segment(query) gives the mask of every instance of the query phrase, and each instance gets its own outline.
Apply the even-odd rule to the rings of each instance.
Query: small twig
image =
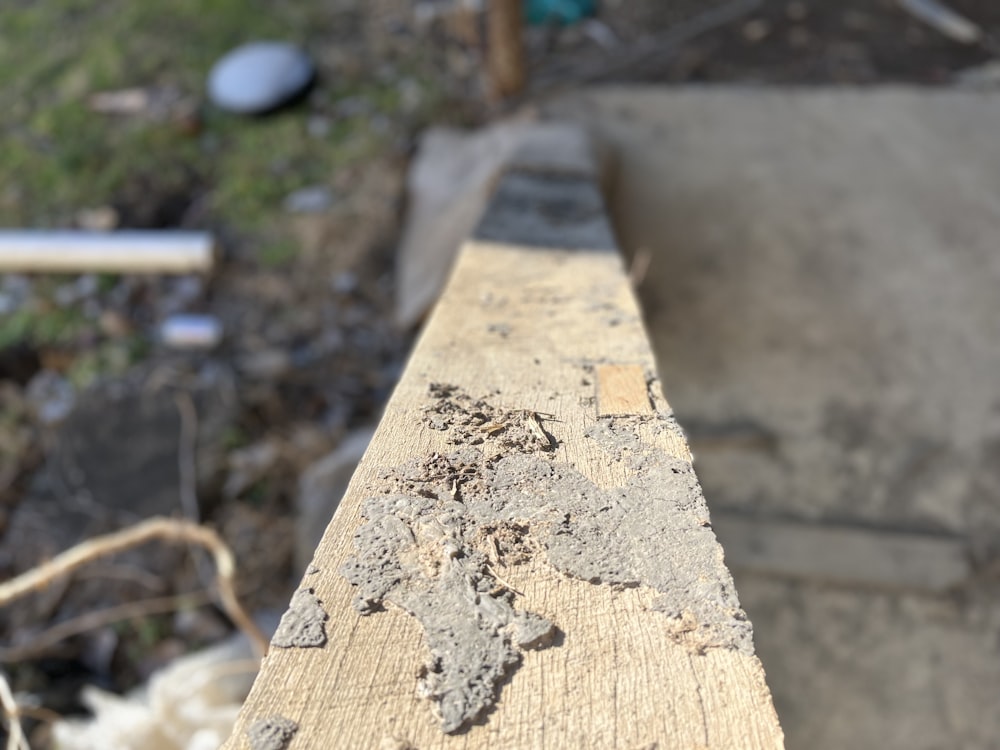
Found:
[[[546,432],[541,422],[540,413],[530,411],[526,413],[526,423],[529,430],[535,438],[551,449],[557,447],[557,442],[550,434]]]
[[[22,647],[0,647],[0,663],[16,663],[39,657],[61,642],[75,635],[102,627],[106,625],[149,615],[175,611],[185,606],[198,606],[211,600],[206,592],[146,599],[117,606],[105,608],[95,612],[89,612],[56,625],[34,637]]]
[[[604,56],[572,76],[574,84],[591,83],[615,78],[638,66],[658,62],[677,54],[682,46],[703,35],[741,19],[761,6],[762,0],[731,0],[723,4],[710,8],[687,20],[672,26],[664,32],[631,45],[628,51],[611,63]],[[552,81],[538,89],[562,87],[566,84],[566,75],[560,75],[558,81]]]
[[[506,588],[517,595],[524,596],[524,594],[501,577],[491,565],[487,563],[486,567],[495,580],[501,584]]]
[[[6,750],[30,750],[20,722],[21,711],[14,698],[5,674],[0,671],[0,701],[8,726],[8,733]]]
[[[217,573],[216,582],[222,607],[233,622],[247,635],[257,652],[262,656],[267,650],[267,640],[242,607],[234,590],[235,560],[229,548],[214,531],[185,520],[154,518],[128,528],[83,542],[25,573],[0,585],[0,607],[5,606],[21,596],[49,585],[55,579],[65,575],[95,559],[127,550],[154,539],[198,544],[211,552],[216,565]]]

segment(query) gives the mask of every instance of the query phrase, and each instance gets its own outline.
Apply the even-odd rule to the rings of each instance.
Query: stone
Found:
[[[291,355],[287,350],[278,348],[272,348],[249,353],[240,357],[237,361],[237,368],[242,375],[255,379],[274,380],[286,375],[292,367]]]
[[[68,416],[73,409],[76,399],[75,391],[71,383],[64,377],[55,371],[44,369],[36,374],[27,385],[26,393],[27,399],[34,411],[38,420],[45,425],[52,425],[62,421]]]
[[[0,316],[7,316],[24,309],[33,309],[37,301],[33,282],[26,275],[11,273],[0,274]]]
[[[96,274],[85,274],[72,281],[57,287],[53,295],[53,301],[61,308],[67,308],[95,295],[98,290],[99,283]]]
[[[309,58],[298,48],[290,44],[279,42],[253,42],[241,46],[228,53],[213,66],[208,78],[208,95],[212,102],[221,109],[240,114],[258,114],[267,112],[288,103],[306,90],[314,79],[315,69]]]
[[[328,187],[321,185],[314,185],[301,188],[289,194],[283,202],[284,209],[290,213],[323,213],[333,204],[333,195]]]
[[[332,123],[330,118],[320,115],[313,115],[308,118],[306,122],[306,129],[308,134],[313,138],[321,140],[329,136],[332,129]]]

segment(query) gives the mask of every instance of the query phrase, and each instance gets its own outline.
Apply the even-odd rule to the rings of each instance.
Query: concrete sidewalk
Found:
[[[931,90],[616,89],[571,94],[548,104],[547,116],[584,121],[613,146],[620,160],[612,205],[626,252],[650,251],[651,265],[641,289],[666,392],[690,436],[709,504],[726,512],[941,534],[964,542],[975,560],[995,559],[1000,543],[1000,94]],[[788,580],[734,570],[791,747],[981,748],[1000,746],[1000,585],[979,579],[952,596],[864,590],[813,580]]]

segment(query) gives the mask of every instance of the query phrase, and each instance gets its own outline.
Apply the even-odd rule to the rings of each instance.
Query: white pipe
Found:
[[[211,234],[202,232],[163,230],[131,230],[107,232],[71,230],[0,230],[0,272],[48,272],[71,273],[96,272],[125,273],[196,273],[210,271],[214,258],[214,242]]]

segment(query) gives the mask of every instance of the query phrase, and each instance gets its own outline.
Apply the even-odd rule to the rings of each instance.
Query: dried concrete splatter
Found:
[[[278,716],[256,720],[247,730],[247,734],[252,750],[285,750],[288,746],[298,729],[298,724],[290,719]]]
[[[325,628],[325,623],[328,618],[313,590],[308,588],[298,590],[293,594],[289,608],[283,615],[271,642],[275,646],[283,648],[299,647],[304,648],[325,646],[327,639]]]
[[[641,441],[637,418],[655,432],[676,429],[669,415],[601,419],[588,433],[611,457],[634,471],[626,485],[604,489],[553,456],[555,441],[535,412],[501,410],[450,385],[431,385],[432,402],[425,410],[425,424],[447,432],[455,452],[427,456],[383,472],[375,492],[361,507],[366,521],[355,534],[356,553],[340,572],[356,587],[355,608],[368,615],[389,602],[415,615],[423,627],[430,656],[419,681],[420,692],[434,702],[445,732],[457,731],[495,703],[498,684],[520,661],[522,648],[549,646],[556,627],[540,615],[515,609],[514,595],[496,573],[497,563],[514,564],[538,553],[562,573],[590,582],[618,587],[647,586],[659,592],[652,608],[664,614],[677,640],[697,652],[717,647],[753,652],[751,627],[742,611],[707,518],[707,509],[691,465]]]
[[[450,444],[458,446],[487,445],[489,453],[551,451],[556,445],[555,439],[542,428],[539,415],[534,412],[505,410],[494,407],[485,400],[473,398],[457,387],[449,384],[432,383],[428,388],[433,401],[423,409],[423,423],[431,429],[448,433],[447,439]]]

